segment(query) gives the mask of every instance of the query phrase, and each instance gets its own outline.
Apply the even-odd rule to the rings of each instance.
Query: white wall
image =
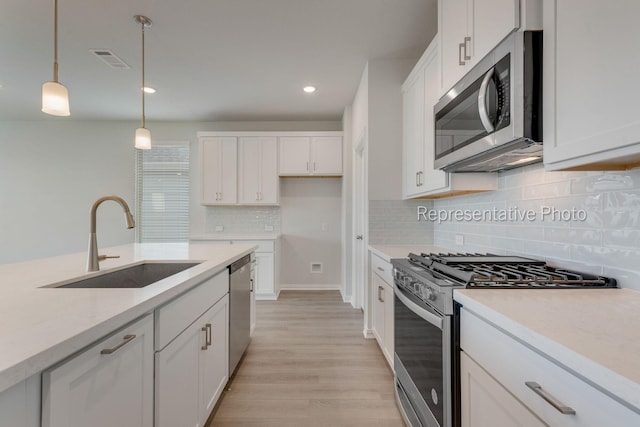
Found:
[[[87,250],[90,210],[94,201],[103,195],[116,194],[122,196],[134,210],[134,160],[133,135],[138,123],[118,122],[77,122],[53,119],[35,122],[0,122],[0,223],[0,263],[7,263]],[[136,230],[127,230],[120,206],[113,202],[105,202],[98,210],[97,232],[98,244],[102,247],[134,242]]]
[[[464,235],[464,250],[470,252],[489,252],[501,254],[517,254],[546,260],[554,265],[617,278],[620,287],[640,289],[640,169],[622,172],[548,172],[540,164],[505,172],[499,174],[498,191],[434,201],[434,209],[446,211],[518,208],[522,212],[533,211],[532,220],[477,221],[445,221],[434,224],[435,245],[456,249],[455,234]],[[561,216],[542,215],[542,207],[558,211],[582,210],[586,211],[586,219],[561,220]]]
[[[342,178],[281,178],[280,193],[281,215],[281,289],[339,289],[341,285],[342,271],[341,235],[342,231]],[[311,273],[310,268],[311,263],[322,263],[322,273]]]

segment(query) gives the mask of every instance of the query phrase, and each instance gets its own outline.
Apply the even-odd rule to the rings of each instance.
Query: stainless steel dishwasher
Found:
[[[229,379],[234,374],[239,362],[248,346],[250,341],[250,327],[251,283],[251,266],[252,256],[250,254],[233,263],[229,266],[230,278],[229,299],[230,303],[229,316]]]

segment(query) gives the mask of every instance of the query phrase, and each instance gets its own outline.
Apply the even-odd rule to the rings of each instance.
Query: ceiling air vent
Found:
[[[119,69],[129,69],[130,67],[123,61],[112,52],[106,49],[90,49],[90,53],[91,52],[102,61],[112,68]]]

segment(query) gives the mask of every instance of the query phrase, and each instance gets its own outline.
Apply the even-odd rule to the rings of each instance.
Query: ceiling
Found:
[[[141,50],[141,27],[132,19],[135,14],[147,15],[154,23],[146,33],[146,82],[158,91],[146,97],[147,120],[156,120],[339,120],[345,106],[351,103],[366,62],[371,59],[418,58],[437,30],[437,0],[59,0],[59,80],[69,89],[71,118],[51,117],[41,112],[41,85],[53,78],[53,0],[3,0],[0,20],[0,120],[126,120],[140,118]],[[108,49],[129,65],[130,69],[112,69],[92,54],[89,49]],[[302,92],[304,85],[317,85],[317,92],[311,95]]]

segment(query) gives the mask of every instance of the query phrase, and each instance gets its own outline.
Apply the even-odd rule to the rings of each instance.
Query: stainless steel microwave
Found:
[[[435,121],[435,167],[450,172],[481,172],[505,170],[541,161],[542,157],[542,31],[537,31],[514,32],[485,57],[456,84],[434,107]]]

